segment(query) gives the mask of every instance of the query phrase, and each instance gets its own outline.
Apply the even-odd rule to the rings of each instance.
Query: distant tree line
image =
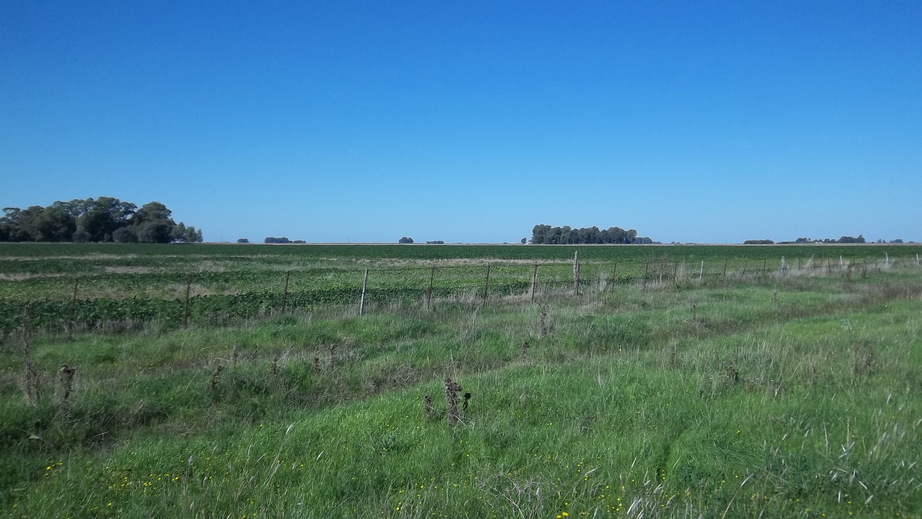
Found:
[[[838,239],[814,239],[801,237],[792,242],[788,241],[779,242],[781,244],[789,244],[793,243],[800,244],[861,244],[866,243],[866,241],[862,234],[857,237],[843,236]],[[773,240],[746,240],[743,244],[773,244]],[[892,243],[904,243],[900,238],[891,242]],[[885,243],[882,239],[876,243]]]
[[[625,230],[618,227],[612,227],[602,230],[595,226],[588,228],[554,227],[540,223],[533,228],[531,243],[536,244],[649,244],[654,242],[649,238],[637,237],[637,230]]]
[[[800,237],[792,243],[830,243],[834,244],[836,243],[843,244],[866,243],[866,241],[862,234],[857,237],[843,236],[837,240],[835,239],[815,239]]]
[[[31,206],[25,209],[7,207],[3,209],[4,214],[0,219],[0,242],[103,242],[142,243],[199,242],[203,240],[201,231],[173,220],[169,209],[161,202],[150,202],[139,208],[134,204],[109,197],[100,197],[96,199],[75,199],[68,202],[57,201],[47,207]]]
[[[291,240],[286,237],[267,237],[264,239],[264,243],[269,244],[305,244],[308,243],[304,240]],[[241,243],[239,239],[237,243]],[[247,241],[242,243],[249,243]]]

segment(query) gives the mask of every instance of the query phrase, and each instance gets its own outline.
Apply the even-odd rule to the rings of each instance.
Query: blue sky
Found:
[[[156,199],[171,208],[176,219],[203,229],[206,242],[284,236],[316,242],[396,242],[401,236],[450,242],[516,242],[537,224],[631,228],[660,242],[734,243],[749,239],[837,238],[846,235],[922,241],[922,1],[479,2],[463,1],[74,2],[3,0],[0,11],[0,206],[28,207],[77,198],[112,196],[141,205]]]

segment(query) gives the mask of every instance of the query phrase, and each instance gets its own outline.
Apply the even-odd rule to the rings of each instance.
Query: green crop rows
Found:
[[[0,332],[9,333],[27,320],[30,326],[45,329],[120,327],[156,322],[169,327],[185,322],[221,323],[289,310],[308,311],[317,306],[359,304],[366,271],[365,302],[369,305],[428,305],[445,298],[483,303],[494,297],[525,296],[573,289],[573,254],[579,253],[581,289],[598,289],[628,283],[714,284],[737,278],[769,278],[783,273],[782,269],[841,271],[843,276],[866,276],[867,269],[884,268],[896,263],[918,264],[919,246],[686,246],[348,245],[269,246],[263,245],[151,245],[1,244],[0,249]]]

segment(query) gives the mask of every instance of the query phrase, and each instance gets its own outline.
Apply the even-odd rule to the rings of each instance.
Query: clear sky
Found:
[[[922,1],[639,1],[635,2],[455,1],[65,1],[1,0],[0,21],[0,206],[48,205],[57,200],[110,196],[140,205],[157,200],[172,209],[174,218],[202,229],[206,242],[283,236],[315,242],[396,242],[401,236],[450,242],[517,242],[537,224],[631,228],[660,242],[734,243],[749,239],[837,238],[844,235],[922,241]]]

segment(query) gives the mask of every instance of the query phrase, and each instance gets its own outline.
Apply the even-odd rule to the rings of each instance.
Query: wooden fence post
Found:
[[[431,268],[429,284],[427,292],[426,307],[428,309],[430,308],[433,289],[433,285],[435,272],[435,268],[434,266]]]
[[[485,286],[484,290],[483,299],[484,305],[488,301],[489,287],[490,275],[491,265],[488,263],[486,267],[486,271]]]
[[[362,286],[359,311],[359,316],[363,315],[367,284],[369,270],[366,268],[364,272],[363,282]]]
[[[701,263],[699,274],[699,284],[703,283],[704,265],[704,260],[702,260]]]
[[[574,252],[573,265],[573,273],[574,293],[576,296],[580,296],[580,273],[579,254],[578,250]]]
[[[644,272],[642,291],[643,295],[646,295],[647,291],[647,279],[649,272],[649,260],[647,260],[645,264],[645,274]]]
[[[285,314],[287,310],[288,286],[289,288],[290,271],[286,271],[283,295],[282,306],[282,314]]]
[[[190,274],[187,278],[187,284],[185,294],[185,298],[183,314],[183,327],[186,328],[188,327],[189,313],[189,307],[191,288],[192,277]]]
[[[537,286],[538,270],[539,267],[537,263],[534,266],[533,278],[531,288],[531,301],[533,302],[535,298],[536,290]]]
[[[70,308],[70,316],[68,328],[68,340],[73,340],[73,331],[75,327],[76,321],[76,312],[78,296],[79,278],[74,279],[74,285],[73,296]]]

